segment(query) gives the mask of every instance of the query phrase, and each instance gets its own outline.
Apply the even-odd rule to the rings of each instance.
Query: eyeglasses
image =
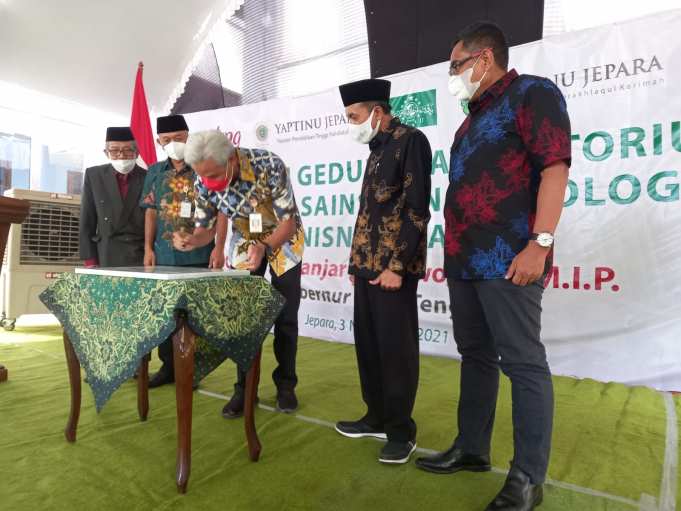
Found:
[[[117,158],[122,156],[126,158],[131,158],[136,156],[137,152],[135,149],[129,148],[122,149],[105,149],[103,152],[112,158]]]
[[[449,75],[451,76],[459,73],[462,66],[472,59],[477,57],[482,54],[485,50],[491,48],[485,48],[478,51],[463,59],[459,60],[453,60],[450,62]]]

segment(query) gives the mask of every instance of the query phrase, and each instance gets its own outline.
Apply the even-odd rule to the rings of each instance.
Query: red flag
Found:
[[[148,167],[157,162],[155,145],[144,88],[142,76],[143,70],[143,63],[139,62],[134,89],[130,126],[136,141],[140,155]]]

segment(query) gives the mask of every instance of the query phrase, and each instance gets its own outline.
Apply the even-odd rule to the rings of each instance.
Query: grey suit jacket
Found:
[[[112,164],[106,164],[86,169],[81,199],[80,222],[80,258],[85,260],[97,257],[101,267],[124,266],[138,266],[143,264],[144,248],[144,211],[139,205],[146,171],[137,165],[129,174],[128,191],[124,201],[121,197]]]

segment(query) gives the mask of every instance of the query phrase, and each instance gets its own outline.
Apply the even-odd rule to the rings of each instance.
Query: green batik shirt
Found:
[[[208,266],[210,255],[214,247],[213,241],[207,246],[187,252],[178,251],[173,248],[172,241],[173,232],[178,231],[193,232],[195,220],[194,215],[194,205],[195,197],[194,182],[196,178],[195,172],[188,165],[179,171],[175,170],[169,159],[149,166],[145,180],[140,206],[145,209],[152,208],[157,211],[156,233],[154,243],[154,249],[157,265],[178,266]],[[188,218],[181,217],[181,208],[184,201],[190,202],[192,216]]]

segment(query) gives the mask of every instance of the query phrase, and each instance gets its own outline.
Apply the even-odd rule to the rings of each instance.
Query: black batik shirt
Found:
[[[518,75],[515,70],[511,70],[481,95],[479,99],[469,104],[470,113],[457,132],[451,149],[449,182],[444,211],[445,223],[445,273],[448,278],[469,280],[503,278],[515,256],[527,246],[534,224],[541,173],[547,167],[561,160],[570,166],[571,152],[570,122],[564,97],[554,83],[547,79],[528,75]],[[552,264],[550,255],[546,264]]]
[[[349,273],[361,277],[374,279],[386,268],[402,276],[409,275],[420,278],[425,275],[427,236],[427,225],[430,218],[429,209],[432,155],[430,145],[426,137],[421,131],[401,123],[398,118],[393,118],[387,131],[378,133],[369,144],[371,150],[362,184],[358,215],[353,236]]]

